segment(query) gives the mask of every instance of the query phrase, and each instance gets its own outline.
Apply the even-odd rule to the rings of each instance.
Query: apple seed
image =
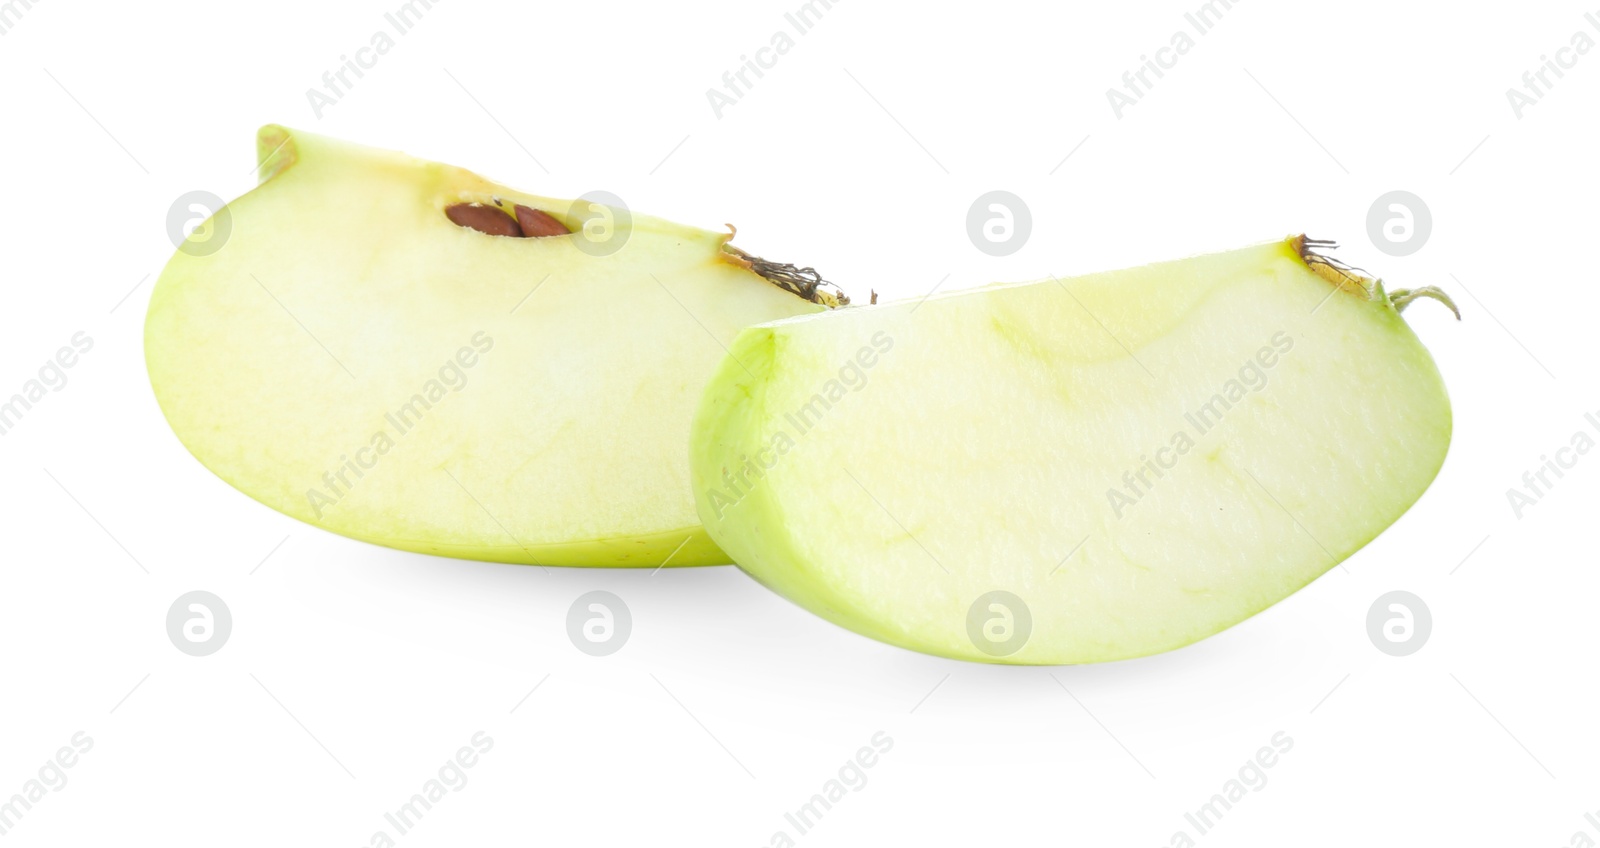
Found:
[[[543,237],[570,234],[570,230],[558,220],[542,211],[519,204],[515,206],[516,219],[521,228],[523,235],[527,237]]]
[[[474,203],[459,203],[446,208],[446,215],[455,224],[491,235],[500,236],[523,237],[523,233],[516,220],[497,208]]]

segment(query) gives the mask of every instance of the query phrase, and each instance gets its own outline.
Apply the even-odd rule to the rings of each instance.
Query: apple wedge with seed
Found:
[[[777,321],[743,330],[705,392],[693,428],[690,470],[701,519],[715,542],[761,583],[836,624],[895,645],[946,657],[1018,664],[1067,664],[1123,659],[1174,649],[1228,628],[1292,594],[1375,538],[1417,500],[1439,471],[1451,438],[1451,410],[1440,374],[1399,311],[1418,296],[1449,300],[1433,288],[1394,292],[1317,251],[1328,244],[1295,237],[1250,248],[1107,273],[1002,286]]]
[[[222,243],[185,242],[163,271],[148,309],[145,344],[148,372],[160,406],[180,440],[204,465],[245,494],[309,524],[369,542],[425,553],[517,563],[644,566],[726,563],[695,517],[685,449],[694,405],[737,330],[754,323],[823,310],[830,297],[810,271],[756,259],[726,244],[731,236],[629,213],[624,207],[527,195],[454,167],[268,125],[258,136],[263,183],[219,212],[205,229]]]

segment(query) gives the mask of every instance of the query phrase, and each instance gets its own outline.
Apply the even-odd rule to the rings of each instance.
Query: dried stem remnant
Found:
[[[836,285],[825,280],[814,268],[797,266],[793,264],[773,262],[760,257],[753,256],[729,244],[723,244],[723,250],[734,258],[737,263],[783,289],[808,301],[833,308],[848,305],[850,301],[847,295]]]
[[[1386,293],[1380,279],[1368,276],[1366,271],[1319,252],[1323,250],[1330,251],[1339,247],[1335,241],[1314,239],[1302,235],[1294,238],[1293,242],[1303,261],[1316,273],[1342,291],[1352,289],[1351,294],[1359,293],[1369,300],[1385,302],[1399,312],[1403,312],[1409,304],[1420,298],[1434,299],[1448,307],[1459,322],[1461,313],[1447,293],[1436,286],[1425,286],[1414,289],[1399,289]]]

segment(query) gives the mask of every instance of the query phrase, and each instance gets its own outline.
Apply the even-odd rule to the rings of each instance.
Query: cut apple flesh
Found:
[[[519,563],[658,566],[728,562],[705,535],[695,514],[684,447],[694,406],[732,337],[745,325],[823,309],[755,274],[744,256],[724,246],[729,236],[600,207],[518,193],[458,168],[267,126],[260,136],[264,184],[228,206],[232,232],[219,250],[180,250],[166,267],[153,295],[146,326],[146,361],[158,400],[178,437],[208,468],[251,497],[298,519],[357,539],[425,553]],[[626,239],[614,251],[597,239]]]
[[[1079,278],[993,287],[926,300],[845,310],[756,326],[741,333],[697,411],[690,461],[700,515],[712,538],[754,577],[800,605],[846,628],[904,648],[961,659],[1028,664],[1081,663],[1135,657],[1184,646],[1236,623],[1290,595],[1376,537],[1420,497],[1441,466],[1450,438],[1452,413],[1434,363],[1380,284],[1342,270],[1299,237],[1258,247]]]

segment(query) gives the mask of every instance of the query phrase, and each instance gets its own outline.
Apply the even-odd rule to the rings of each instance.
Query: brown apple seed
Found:
[[[459,203],[446,208],[445,212],[448,218],[457,225],[495,236],[525,237],[516,220],[498,208],[474,203]]]
[[[569,234],[570,230],[557,219],[547,213],[520,204],[515,206],[516,219],[521,228],[524,235],[530,237],[543,237]]]

